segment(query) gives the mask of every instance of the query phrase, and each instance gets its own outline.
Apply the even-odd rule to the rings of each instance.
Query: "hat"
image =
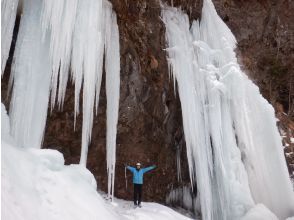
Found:
[[[141,166],[141,163],[138,162],[136,165],[137,166]]]

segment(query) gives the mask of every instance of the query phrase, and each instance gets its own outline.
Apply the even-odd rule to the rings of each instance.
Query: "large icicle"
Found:
[[[18,4],[18,0],[1,0],[1,74],[3,75],[6,64],[8,57],[12,39],[13,31],[17,10]]]
[[[112,6],[107,2],[104,7],[104,11],[106,12],[105,21],[106,30],[105,35],[105,59],[106,81],[107,108],[107,160],[108,182],[108,196],[113,198],[114,194],[115,163],[116,161],[116,145],[117,127],[119,106],[120,86],[120,67],[119,38],[119,34],[117,22],[116,15],[112,10]]]
[[[11,132],[18,145],[26,147],[32,147],[39,148],[41,145],[46,121],[50,81],[50,66],[48,54],[49,50],[48,37],[46,36],[43,42],[42,37],[40,18],[40,14],[42,5],[42,0],[27,0],[23,2],[23,15],[21,19],[17,42],[14,57],[14,62],[11,75],[10,83],[13,83],[13,89],[10,107]]]
[[[209,220],[213,218],[211,213],[212,207],[212,188],[211,177],[213,169],[212,164],[211,150],[208,132],[208,127],[205,122],[206,117],[203,117],[205,112],[203,108],[205,101],[203,96],[204,92],[200,93],[195,93],[195,78],[193,62],[194,55],[191,48],[192,40],[189,30],[189,23],[188,16],[183,14],[182,12],[174,8],[165,8],[163,11],[163,20],[166,25],[166,36],[169,47],[167,50],[168,54],[168,62],[170,66],[170,70],[173,76],[177,80],[178,88],[182,109],[183,123],[187,149],[187,154],[192,185],[193,185],[197,178],[197,185],[201,195],[201,206],[203,219]],[[205,89],[202,85],[201,90]]]
[[[95,100],[95,92],[97,97],[99,95],[102,76],[103,54],[104,43],[103,40],[102,23],[103,25],[102,1],[93,0],[79,1],[78,7],[77,18],[74,32],[72,60],[72,69],[74,78],[79,80],[76,86],[80,89],[83,78],[83,114],[82,137],[82,149],[80,163],[86,165],[89,142],[91,138],[92,127],[93,123],[93,111]],[[97,90],[97,84],[99,85]]]
[[[188,161],[190,169],[191,183],[197,183],[200,196],[202,219],[239,219],[254,207],[254,203],[263,203],[281,219],[293,215],[293,194],[287,172],[272,107],[263,99],[256,87],[241,71],[234,52],[236,41],[233,35],[217,14],[211,0],[205,0],[202,13],[201,23],[194,21],[190,31],[188,16],[176,8],[165,7],[162,12],[163,20],[166,25],[166,36],[169,47],[167,50],[169,63],[171,72],[177,81],[182,110],[184,131],[186,140]],[[279,188],[283,184],[283,189]]]

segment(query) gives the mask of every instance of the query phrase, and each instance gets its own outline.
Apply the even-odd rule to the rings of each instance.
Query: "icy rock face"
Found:
[[[16,15],[18,4],[18,0],[1,0],[1,75],[3,75],[6,64],[6,62],[8,58],[13,31]]]
[[[79,112],[80,92],[83,87],[83,105],[82,146],[80,163],[86,166],[88,151],[88,147],[91,137],[95,106],[97,114],[102,77],[104,50],[105,54],[106,88],[108,100],[107,107],[107,169],[109,177],[109,193],[113,195],[116,147],[116,137],[119,102],[120,74],[119,35],[116,16],[112,10],[112,6],[109,2],[92,0],[82,1],[60,0],[36,1],[28,0],[24,2],[23,11],[14,58],[15,60],[10,79],[10,88],[13,84],[13,89],[10,107],[11,125],[11,134],[16,140],[18,146],[41,148],[46,121],[49,97],[51,91],[51,111],[57,102],[58,108],[62,109],[69,77],[71,77],[75,85],[75,121]]]
[[[203,219],[239,219],[253,207],[255,203],[263,203],[281,219],[293,215],[294,209],[294,197],[289,179],[281,145],[281,140],[275,123],[274,110],[260,94],[258,89],[240,69],[234,51],[236,43],[235,37],[216,13],[214,6],[210,0],[204,0],[201,21],[194,21],[190,30],[188,17],[181,11],[174,8],[164,7],[162,14],[163,20],[166,25],[166,30],[168,61],[173,79],[177,84],[182,107],[183,123],[187,148],[187,153],[191,182],[196,182],[200,195],[201,211]]]

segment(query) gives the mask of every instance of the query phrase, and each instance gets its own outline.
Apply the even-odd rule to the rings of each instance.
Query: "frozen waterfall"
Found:
[[[204,0],[203,5],[201,21],[193,21],[191,29],[188,16],[179,9],[163,6],[162,17],[166,27],[166,33],[168,62],[171,74],[176,81],[182,108],[183,125],[185,135],[190,175],[192,185],[196,182],[200,197],[202,219],[206,220],[223,219],[237,220],[262,206],[254,206],[260,202],[281,219],[294,215],[294,196],[283,154],[281,139],[278,132],[273,108],[261,95],[258,89],[241,70],[235,54],[236,40],[230,30],[217,14],[213,4],[211,0]]]
[[[105,65],[106,81],[107,105],[107,167],[109,184],[108,191],[109,195],[113,195],[116,147],[116,139],[119,103],[120,74],[119,34],[116,16],[112,9],[111,2],[100,0],[24,0],[20,25],[10,80],[10,86],[13,90],[10,108],[11,131],[14,138],[18,141],[19,146],[41,148],[46,121],[49,99],[52,111],[57,102],[58,109],[62,109],[67,85],[70,78],[75,85],[75,92],[74,121],[79,113],[80,94],[82,90],[83,113],[82,132],[82,142],[80,163],[86,166],[88,150],[92,132],[94,112],[97,113],[103,68]],[[2,8],[2,19],[3,12],[13,15],[12,10],[17,1],[13,0],[8,7]],[[10,18],[2,22],[2,27],[13,29],[14,21]],[[12,34],[11,32],[9,37],[5,38],[5,44],[9,50]]]

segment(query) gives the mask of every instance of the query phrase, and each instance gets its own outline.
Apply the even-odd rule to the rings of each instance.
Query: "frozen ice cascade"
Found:
[[[208,220],[265,219],[283,219],[294,215],[294,197],[282,149],[281,139],[278,132],[273,108],[261,95],[257,86],[253,84],[241,70],[235,54],[236,40],[230,30],[218,15],[211,0],[204,0],[201,21],[193,21],[190,28],[189,17],[179,9],[162,5],[162,19],[166,26],[167,56],[171,76],[176,83],[181,103],[184,130],[186,142],[191,185],[197,184],[198,194],[200,201],[202,219]],[[264,213],[258,218],[253,218],[257,213]]]
[[[116,15],[113,11],[111,3],[105,0],[24,0],[20,25],[14,56],[14,61],[9,85],[12,90],[12,96],[10,106],[11,135],[16,139],[18,146],[40,148],[42,144],[47,115],[48,105],[50,100],[51,110],[57,105],[59,109],[62,109],[68,82],[70,78],[75,86],[75,93],[74,120],[79,113],[80,93],[83,90],[82,103],[83,112],[82,133],[82,142],[80,163],[86,166],[88,149],[92,131],[94,112],[98,112],[99,96],[102,78],[103,64],[105,68],[106,78],[107,110],[107,152],[108,190],[109,196],[113,195],[116,147],[116,139],[119,103],[120,73],[119,34]],[[9,1],[2,0],[2,28],[9,26],[9,30],[13,29],[15,14],[16,0]],[[10,45],[12,34],[11,30],[5,40],[5,45]],[[3,20],[3,11],[5,15],[10,13],[12,18]],[[3,1],[6,3],[3,9]],[[2,56],[6,56],[2,50]]]

